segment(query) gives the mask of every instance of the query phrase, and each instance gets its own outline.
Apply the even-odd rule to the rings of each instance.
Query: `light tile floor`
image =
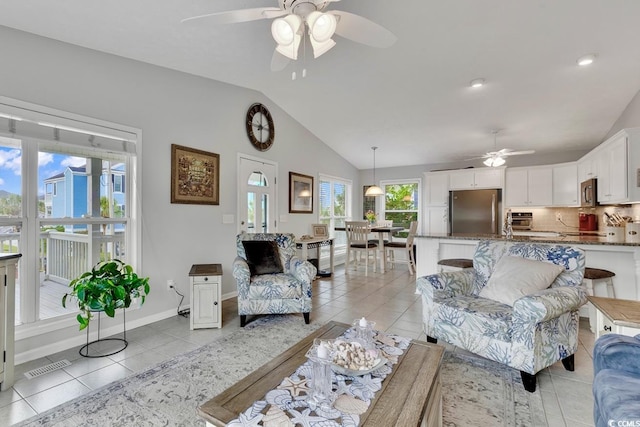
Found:
[[[188,318],[177,316],[128,331],[127,336],[129,345],[123,352],[101,359],[89,359],[79,356],[78,347],[16,366],[16,383],[12,389],[0,393],[0,426],[8,426],[35,415],[90,391],[152,366],[179,353],[189,351],[240,328],[236,299],[223,301],[223,328],[190,331]],[[323,324],[330,320],[350,323],[363,316],[376,321],[376,328],[422,340],[426,338],[422,331],[420,298],[415,293],[415,277],[410,275],[403,266],[382,274],[369,272],[368,278],[361,271],[338,269],[333,278],[316,280],[313,286],[313,305],[311,321]],[[591,384],[593,376],[592,355],[594,336],[588,329],[588,322],[584,319],[581,324],[579,349],[576,356],[574,373],[566,371],[560,362],[538,374],[538,388],[542,395],[545,413],[549,426],[593,426]],[[22,373],[62,359],[70,360],[71,366],[28,380]]]

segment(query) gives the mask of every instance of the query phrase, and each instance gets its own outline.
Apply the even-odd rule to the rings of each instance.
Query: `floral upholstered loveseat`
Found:
[[[233,276],[237,282],[238,296],[238,309],[242,326],[245,326],[247,315],[268,314],[303,313],[305,322],[309,323],[312,292],[311,283],[316,274],[316,269],[312,264],[297,257],[295,239],[294,234],[274,233],[242,233],[236,236],[237,250],[237,256],[233,264]],[[275,258],[266,270],[258,270],[258,274],[252,274],[252,270],[257,267],[249,263],[244,246],[257,241],[272,243],[275,254]]]
[[[573,356],[578,346],[579,307],[586,302],[586,295],[581,286],[585,265],[585,256],[582,250],[572,247],[511,241],[492,240],[479,242],[474,255],[472,269],[429,275],[417,279],[417,290],[422,296],[424,330],[430,343],[439,339],[487,358],[520,370],[525,389],[535,392],[537,372],[562,359],[565,368],[572,371],[574,367]],[[530,292],[515,291],[521,282],[537,280],[539,271],[554,270],[546,276],[547,283]],[[502,302],[492,298],[502,299],[513,291],[510,301]],[[517,266],[509,271],[509,265]]]

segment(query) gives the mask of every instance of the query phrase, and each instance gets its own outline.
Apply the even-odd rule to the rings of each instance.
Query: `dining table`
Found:
[[[380,273],[385,273],[386,260],[385,255],[384,238],[387,233],[390,241],[393,233],[405,230],[405,228],[401,226],[393,226],[371,225],[369,229],[371,233],[378,233],[378,249]],[[346,227],[335,227],[334,230],[337,231],[346,231]]]

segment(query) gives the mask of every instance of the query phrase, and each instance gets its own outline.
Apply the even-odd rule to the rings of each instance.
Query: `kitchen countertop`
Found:
[[[596,235],[575,235],[579,233],[571,233],[567,234],[561,233],[556,236],[514,236],[512,241],[532,242],[553,244],[556,243],[564,243],[588,245],[634,246],[640,246],[640,243],[614,242],[610,242],[604,237]],[[469,234],[454,234],[456,235],[440,234],[418,235],[415,238],[424,238],[462,240],[506,240],[504,235],[480,234],[471,233]]]

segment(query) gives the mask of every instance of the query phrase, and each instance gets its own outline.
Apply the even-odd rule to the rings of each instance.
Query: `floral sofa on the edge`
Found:
[[[312,288],[311,283],[315,278],[317,270],[310,262],[301,259],[296,256],[295,235],[284,233],[242,233],[236,236],[237,250],[237,256],[233,264],[233,276],[236,280],[238,292],[238,309],[242,327],[246,324],[247,315],[270,314],[303,313],[305,323],[309,323],[310,319]],[[275,257],[279,268],[274,271],[258,274],[252,274],[245,247],[246,242],[274,242]]]
[[[440,339],[484,357],[520,370],[524,387],[528,391],[535,392],[537,372],[561,360],[567,370],[574,371],[574,354],[578,347],[579,307],[586,302],[586,295],[581,285],[585,267],[585,254],[581,249],[565,246],[501,240],[479,241],[474,256],[472,269],[429,275],[417,279],[417,290],[422,296],[424,330],[430,343]],[[536,282],[537,290],[527,289],[529,282]],[[512,299],[505,302],[498,301],[507,295]],[[538,283],[545,280],[549,283]]]

